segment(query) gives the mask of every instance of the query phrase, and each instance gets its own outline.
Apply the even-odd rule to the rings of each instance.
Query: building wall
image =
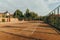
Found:
[[[19,20],[16,18],[10,18],[10,23],[11,22],[17,22]],[[6,20],[4,21],[7,22],[9,22],[7,20],[9,20],[9,18],[5,18],[0,18],[0,22],[2,22],[2,19]]]
[[[5,19],[5,22],[7,22],[7,18],[0,18],[0,22],[2,22],[2,19]]]
[[[9,20],[9,18],[7,18],[5,16],[6,16],[8,16],[3,13],[0,13],[0,22],[2,22],[2,18],[3,20],[4,18],[5,22],[9,22],[9,21],[6,20]],[[11,17],[14,15],[8,14],[10,15],[10,22],[15,22],[19,21],[17,20],[19,19]],[[5,17],[2,16],[5,15],[3,16]]]

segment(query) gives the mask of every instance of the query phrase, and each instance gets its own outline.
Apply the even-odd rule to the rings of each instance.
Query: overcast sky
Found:
[[[49,12],[51,10],[58,6],[60,4],[60,0],[0,0],[0,12],[3,12],[8,10],[11,14],[12,13],[17,9],[19,9],[23,12],[25,12],[27,8],[30,9],[30,10],[35,12],[39,14],[40,15],[47,15]]]

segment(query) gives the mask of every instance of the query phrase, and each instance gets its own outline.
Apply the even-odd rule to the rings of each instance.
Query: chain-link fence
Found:
[[[50,15],[45,16],[43,19],[45,22],[51,25],[60,30],[60,6],[59,6],[53,10],[48,14]]]

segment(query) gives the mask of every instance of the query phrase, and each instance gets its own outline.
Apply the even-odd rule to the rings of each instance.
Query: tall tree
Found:
[[[21,12],[18,8],[14,13],[13,17],[15,18],[19,18],[17,19],[22,20],[23,19],[23,15],[22,10]]]
[[[24,15],[25,20],[29,20],[30,14],[29,9],[26,9],[26,11]]]
[[[30,12],[29,9],[27,9],[24,15],[26,20],[32,20],[36,18],[37,16],[38,15],[34,12]]]
[[[38,15],[34,12],[30,12],[30,16],[32,20],[37,19]]]

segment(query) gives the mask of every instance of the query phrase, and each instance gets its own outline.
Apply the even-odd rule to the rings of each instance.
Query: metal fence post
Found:
[[[57,18],[58,16],[57,23],[58,21],[57,25],[59,28],[59,6],[57,9]]]

